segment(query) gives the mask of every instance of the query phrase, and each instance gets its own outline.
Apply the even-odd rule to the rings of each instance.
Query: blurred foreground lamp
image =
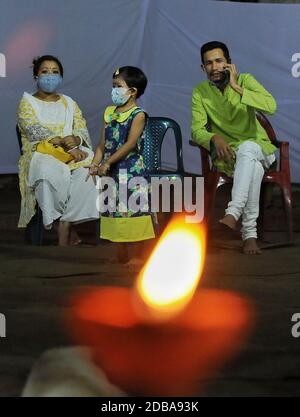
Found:
[[[170,223],[143,269],[139,275],[134,289],[107,287],[91,290],[84,294],[80,294],[75,300],[71,321],[72,333],[78,343],[91,346],[95,363],[105,372],[109,380],[130,395],[141,396],[186,396],[199,394],[202,384],[208,378],[239,350],[249,330],[251,318],[251,310],[247,301],[237,295],[225,291],[202,288],[196,291],[203,268],[205,256],[205,234],[200,225],[184,223],[184,216],[179,216]]]

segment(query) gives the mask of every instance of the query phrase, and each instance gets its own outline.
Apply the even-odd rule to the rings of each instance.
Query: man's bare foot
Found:
[[[261,252],[262,252],[258,246],[256,238],[249,238],[245,240],[243,244],[243,253],[252,255],[257,254],[261,254]]]
[[[59,222],[58,233],[58,245],[61,246],[65,246],[69,245],[70,229],[70,224],[69,222],[61,221]]]
[[[79,236],[77,232],[74,227],[71,226],[70,228],[69,241],[69,245],[79,245],[82,241]]]
[[[219,220],[219,223],[226,225],[228,227],[233,230],[236,230],[236,223],[237,223],[235,219],[232,215],[228,214],[223,217],[223,218]]]

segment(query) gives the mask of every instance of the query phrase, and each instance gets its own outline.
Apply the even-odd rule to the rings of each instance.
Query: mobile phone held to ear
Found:
[[[230,79],[230,71],[226,69],[224,71],[224,81],[225,83],[229,83]]]

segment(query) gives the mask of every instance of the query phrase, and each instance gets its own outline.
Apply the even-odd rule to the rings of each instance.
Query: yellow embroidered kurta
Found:
[[[67,116],[71,106],[71,119],[70,134],[81,137],[83,141],[83,145],[91,150],[91,143],[86,124],[81,111],[78,106],[73,100],[66,96],[61,95],[57,102],[46,102],[33,97],[27,93],[25,93],[18,106],[17,120],[21,135],[22,143],[22,154],[19,161],[19,182],[21,197],[21,209],[18,227],[26,227],[35,213],[36,201],[33,188],[29,183],[28,175],[32,158],[38,143],[44,140],[48,140],[58,136],[65,136],[65,129],[67,121]],[[81,162],[72,162],[64,166],[63,169],[71,171],[90,163],[92,158]]]

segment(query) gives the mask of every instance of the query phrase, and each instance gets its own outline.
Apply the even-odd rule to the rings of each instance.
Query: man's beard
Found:
[[[222,89],[224,89],[227,85],[229,82],[229,80],[230,76],[228,71],[224,71],[223,73],[222,71],[222,77],[218,80],[210,80],[212,84],[214,84],[217,88]]]

